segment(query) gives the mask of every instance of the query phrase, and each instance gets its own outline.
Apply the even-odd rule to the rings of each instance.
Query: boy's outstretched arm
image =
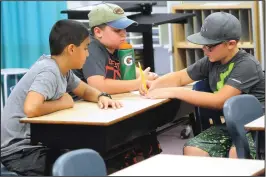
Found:
[[[103,76],[99,75],[95,75],[87,78],[87,81],[88,85],[92,86],[103,92],[106,92],[110,94],[115,94],[128,92],[133,91],[135,91],[139,89],[139,85],[141,84],[141,79],[139,76],[137,79],[133,80],[123,80],[107,79]],[[153,74],[149,72],[150,68],[146,68],[144,71],[145,76],[150,80],[153,80],[157,78],[157,75]]]
[[[152,90],[156,88],[172,87],[183,86],[191,83],[194,82],[189,76],[187,72],[187,69],[183,69],[183,70],[170,73],[167,74],[160,77],[154,81],[153,81],[149,90]]]
[[[242,94],[240,90],[229,85],[225,85],[221,90],[215,93],[210,93],[190,90],[186,89],[180,89],[180,92],[177,92],[176,97],[177,98],[197,106],[209,108],[214,109],[222,110],[223,108],[223,106],[226,100],[234,96]]]
[[[183,86],[191,83],[195,81],[191,79],[187,72],[187,69],[183,69],[183,70],[166,74],[153,81],[147,81],[147,86],[149,89],[149,91],[160,88],[175,87]],[[139,87],[139,91],[141,95],[143,95],[147,94],[145,88],[144,90],[142,83]]]
[[[137,90],[141,81],[140,79],[130,80],[121,80],[107,79],[103,77],[105,76],[96,75],[88,78],[87,81],[88,85],[92,86],[102,91],[102,92],[106,92],[110,94],[115,94],[128,92]]]
[[[161,88],[155,89],[147,93],[147,97],[150,98],[154,99],[165,98],[175,98],[179,99],[196,106],[208,108],[221,110],[226,100],[234,96],[241,94],[240,90],[229,85],[225,85],[221,90],[215,93],[210,93],[206,92],[196,91],[189,89],[181,87],[175,87]]]

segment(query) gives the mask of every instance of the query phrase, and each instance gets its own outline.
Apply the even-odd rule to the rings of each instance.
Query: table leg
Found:
[[[3,96],[2,92],[3,90],[1,85],[1,114],[3,111]]]
[[[19,83],[18,82],[18,75],[15,75],[15,84]]]
[[[5,98],[4,103],[8,102],[7,101],[8,95],[7,82],[7,76],[5,73],[4,78],[4,100]]]
[[[143,61],[144,69],[148,67],[150,67],[152,72],[156,71],[155,70],[154,65],[154,51],[153,47],[152,30],[152,26],[150,26],[148,30],[148,32],[144,32],[142,33],[143,37]]]

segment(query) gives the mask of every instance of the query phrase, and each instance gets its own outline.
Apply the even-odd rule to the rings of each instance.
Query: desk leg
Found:
[[[15,75],[15,84],[19,83],[18,82],[18,75]]]
[[[147,69],[145,68],[150,67],[152,72],[156,71],[155,70],[154,63],[154,52],[153,47],[152,30],[152,26],[150,26],[148,30],[148,32],[144,32],[142,33],[143,37],[143,61],[144,69]]]
[[[8,75],[5,74],[4,77],[4,100],[5,98],[4,102],[4,106],[6,104],[8,96],[8,92],[7,83],[7,79]]]
[[[262,153],[264,153],[260,151],[266,147],[262,147],[262,145],[263,145],[261,141],[264,140],[262,139],[266,137],[262,137],[264,136],[261,134],[265,133],[261,131],[257,131],[256,142],[256,155],[258,156],[255,158],[261,160],[265,158],[262,157]],[[265,143],[264,141],[263,143]]]
[[[3,111],[3,106],[4,108],[3,104],[4,106],[3,100],[4,102],[3,97],[3,93],[2,95],[3,90],[1,85],[1,114]]]

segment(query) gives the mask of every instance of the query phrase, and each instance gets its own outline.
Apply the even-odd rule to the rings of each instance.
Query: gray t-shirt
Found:
[[[19,151],[23,149],[28,148],[40,147],[41,145],[32,146],[30,143],[30,125],[28,124],[18,122],[21,118],[26,117],[24,110],[24,102],[28,92],[33,91],[37,92],[41,94],[45,97],[45,100],[56,100],[60,98],[63,94],[76,88],[80,82],[80,79],[73,74],[72,71],[69,71],[66,76],[62,75],[57,64],[54,59],[46,55],[44,55],[39,58],[25,75],[21,79],[16,85],[12,91],[8,99],[3,111],[1,118],[1,157],[7,156],[11,154]]]
[[[208,78],[210,87],[213,92],[217,92],[225,85],[229,85],[240,90],[244,94],[250,94],[255,96],[261,103],[265,102],[265,76],[262,70],[260,63],[252,55],[248,53],[241,49],[232,59],[232,60],[225,64],[221,64],[220,62],[210,62],[208,57],[204,57],[192,65],[190,65],[187,69],[188,74],[192,80],[196,81]]]

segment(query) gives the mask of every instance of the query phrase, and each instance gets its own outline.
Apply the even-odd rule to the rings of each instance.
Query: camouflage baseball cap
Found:
[[[107,3],[102,3],[95,6],[94,6],[88,15],[89,21],[89,26],[92,27],[103,24],[107,24],[107,25],[117,29],[124,29],[133,24],[137,25],[137,22],[127,18],[123,9],[119,6],[115,4]]]
[[[201,28],[201,32],[188,36],[187,39],[189,41],[196,44],[203,45],[217,44],[228,40],[239,40],[241,36],[241,25],[238,19],[233,15],[229,13],[223,12],[215,12],[206,17]]]

